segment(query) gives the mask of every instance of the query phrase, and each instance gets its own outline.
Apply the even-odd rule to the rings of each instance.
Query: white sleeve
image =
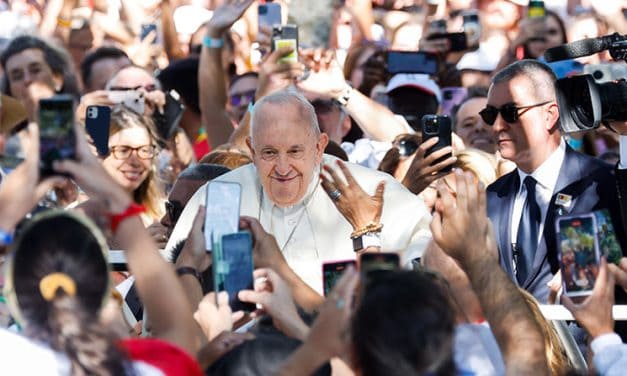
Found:
[[[623,344],[621,338],[615,333],[609,333],[596,337],[591,343],[591,347],[594,353],[593,362],[598,374],[603,375],[623,375],[627,369],[627,345]]]
[[[621,135],[620,137],[619,135],[619,145],[620,159],[618,167],[620,169],[627,169],[627,136],[625,136]]]

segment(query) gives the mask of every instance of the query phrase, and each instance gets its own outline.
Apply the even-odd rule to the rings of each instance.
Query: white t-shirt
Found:
[[[45,346],[25,337],[13,332],[0,328],[0,374],[5,375],[70,375],[71,368],[71,364],[69,360],[64,354],[58,353]],[[163,376],[164,374],[158,369],[144,362],[132,361],[134,371],[137,375],[148,376]]]

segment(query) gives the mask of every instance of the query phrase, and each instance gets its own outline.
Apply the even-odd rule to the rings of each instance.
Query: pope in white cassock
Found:
[[[254,107],[251,119],[251,134],[247,142],[253,157],[253,163],[239,168],[214,180],[236,182],[242,186],[241,207],[240,215],[257,218],[265,230],[274,236],[287,263],[302,280],[319,293],[322,291],[322,263],[339,260],[355,259],[356,255],[350,235],[355,230],[336,208],[333,201],[321,186],[319,175],[322,163],[335,165],[336,158],[322,153],[328,142],[327,135],[320,132],[314,110],[304,97],[292,90],[284,90],[262,98]],[[383,226],[380,236],[381,250],[385,252],[398,252],[404,265],[421,255],[431,237],[429,226],[431,217],[424,203],[389,175],[354,164],[346,163],[347,168],[366,193],[373,194],[379,182],[385,181],[383,209],[380,221]],[[205,205],[206,183],[189,200],[169,239],[166,249],[170,249],[187,237],[199,205]]]

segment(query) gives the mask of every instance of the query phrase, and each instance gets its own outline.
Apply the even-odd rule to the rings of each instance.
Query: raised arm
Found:
[[[202,117],[211,147],[214,148],[226,142],[233,131],[233,125],[226,110],[227,92],[225,74],[222,64],[222,48],[218,47],[220,43],[224,43],[223,35],[242,15],[251,4],[252,0],[239,1],[229,0],[215,10],[213,15],[207,25],[207,33],[206,37],[213,41],[215,47],[208,47],[204,42],[200,57],[198,74],[199,94],[199,101]]]
[[[175,344],[195,356],[198,346],[190,305],[173,269],[160,254],[156,245],[146,230],[138,215],[124,217],[114,231],[115,241],[125,250],[129,269],[135,277],[137,289],[141,300],[150,317],[154,335]],[[93,199],[103,200],[111,216],[126,212],[132,202],[131,198],[108,174],[97,159],[91,154],[81,127],[76,126],[77,140],[77,160],[66,160],[55,163],[54,168],[56,172],[72,175],[74,181]]]
[[[486,215],[486,199],[485,190],[477,184],[471,174],[455,170],[457,197],[453,197],[441,182],[437,188],[441,199],[436,205],[436,209],[431,226],[433,238],[443,251],[458,261],[468,276],[503,355],[508,374],[548,374],[543,336],[539,325],[535,320],[531,311],[520,292],[499,265],[497,248],[490,222]]]

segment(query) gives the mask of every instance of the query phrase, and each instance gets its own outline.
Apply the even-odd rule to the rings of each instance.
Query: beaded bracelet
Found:
[[[365,226],[352,232],[350,236],[351,239],[354,239],[368,233],[379,233],[382,231],[383,225],[384,224],[371,222]]]

